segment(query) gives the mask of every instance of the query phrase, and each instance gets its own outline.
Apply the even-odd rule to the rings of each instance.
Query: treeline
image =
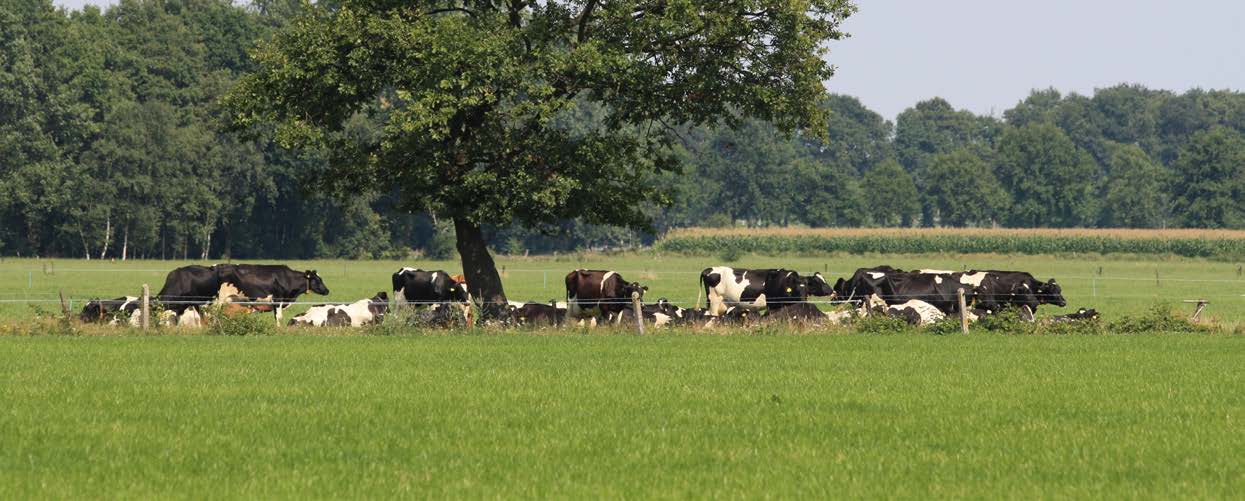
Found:
[[[242,7],[226,0],[124,0],[114,7],[70,12],[55,9],[49,0],[6,0],[0,12],[0,255],[178,258],[404,257],[413,249],[441,258],[453,253],[452,229],[424,215],[393,211],[387,193],[361,193],[343,200],[304,190],[302,181],[328,172],[323,158],[276,148],[270,137],[246,138],[229,131],[218,98],[252,66],[246,51],[299,13],[300,0],[258,0]],[[688,128],[674,148],[685,164],[683,173],[669,175],[670,206],[651,208],[657,234],[674,227],[706,225],[1112,227],[1245,227],[1245,94],[1196,90],[1181,94],[1124,85],[1100,90],[1090,97],[1038,90],[998,119],[959,111],[940,98],[925,101],[902,113],[893,124],[849,96],[831,96],[826,105],[834,112],[824,140],[809,132],[788,138],[763,122],[744,122],[740,128]],[[567,221],[556,227],[531,229],[503,226],[488,229],[497,251],[519,253],[636,245],[652,241],[652,234]],[[352,127],[365,135],[373,125],[362,115]]]

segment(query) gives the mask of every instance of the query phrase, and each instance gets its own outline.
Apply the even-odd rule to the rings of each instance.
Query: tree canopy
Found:
[[[811,38],[841,36],[834,21],[851,10],[845,3],[575,2],[524,4],[514,30],[508,6],[479,3],[358,2],[281,0],[121,0],[110,8],[56,9],[49,0],[26,0],[0,5],[0,194],[0,254],[108,258],[386,258],[451,257],[455,252],[455,219],[465,219],[491,250],[524,253],[643,245],[670,228],[701,225],[772,225],[1212,227],[1245,228],[1239,169],[1245,122],[1245,93],[1199,88],[1180,93],[1129,84],[1101,88],[1089,95],[1037,89],[997,117],[975,114],[934,96],[887,120],[854,97],[821,92],[830,69]],[[803,33],[780,52],[766,46],[774,34]],[[639,19],[624,24],[626,8]]]

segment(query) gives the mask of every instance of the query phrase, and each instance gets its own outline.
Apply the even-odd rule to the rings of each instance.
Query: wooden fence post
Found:
[[[70,320],[70,312],[69,307],[64,294],[63,289],[59,290],[60,303],[62,310],[64,320],[67,324]]]
[[[151,311],[150,306],[150,290],[148,284],[142,284],[141,303],[141,310],[140,325],[141,329],[146,330],[149,328]]]
[[[964,288],[959,288],[957,291],[957,297],[959,309],[962,333],[967,335],[969,332],[966,303],[964,294],[965,294]]]
[[[643,319],[640,302],[640,296],[638,292],[632,292],[631,299],[632,297],[632,302],[633,312],[636,319],[637,329],[639,335],[644,335],[644,328]]]

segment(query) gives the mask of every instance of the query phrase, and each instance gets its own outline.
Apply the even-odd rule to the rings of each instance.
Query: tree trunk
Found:
[[[502,283],[494,261],[489,251],[480,226],[461,218],[454,218],[456,237],[456,246],[461,258],[464,273],[467,280],[470,293],[482,306],[482,318],[488,318],[493,309],[483,306],[491,304],[501,307],[507,302]]]
[[[108,249],[110,245],[111,241],[112,228],[111,227],[111,216],[109,215],[106,219],[105,239],[100,254],[100,259],[102,260],[106,258]]]
[[[126,261],[128,252],[128,234],[129,226],[128,224],[124,227],[123,234],[123,244],[121,252],[121,259],[123,262]]]

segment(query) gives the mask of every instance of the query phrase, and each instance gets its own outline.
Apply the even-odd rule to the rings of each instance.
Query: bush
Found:
[[[261,313],[227,315],[221,314],[219,310],[213,311],[209,307],[208,333],[213,335],[232,336],[248,336],[271,335],[276,333],[276,325],[272,316]]]
[[[743,256],[744,252],[735,246],[722,251],[718,256],[721,261],[728,263],[732,263],[738,261]]]
[[[1110,332],[1130,334],[1152,332],[1177,332],[1181,333],[1202,332],[1212,331],[1212,326],[1195,323],[1189,320],[1188,314],[1171,304],[1167,303],[1160,303],[1152,306],[1141,316],[1133,317],[1125,317],[1111,323],[1109,328]]]
[[[875,314],[857,318],[852,324],[855,328],[857,332],[868,334],[895,334],[904,332],[913,329],[904,319],[889,317],[883,314]]]

